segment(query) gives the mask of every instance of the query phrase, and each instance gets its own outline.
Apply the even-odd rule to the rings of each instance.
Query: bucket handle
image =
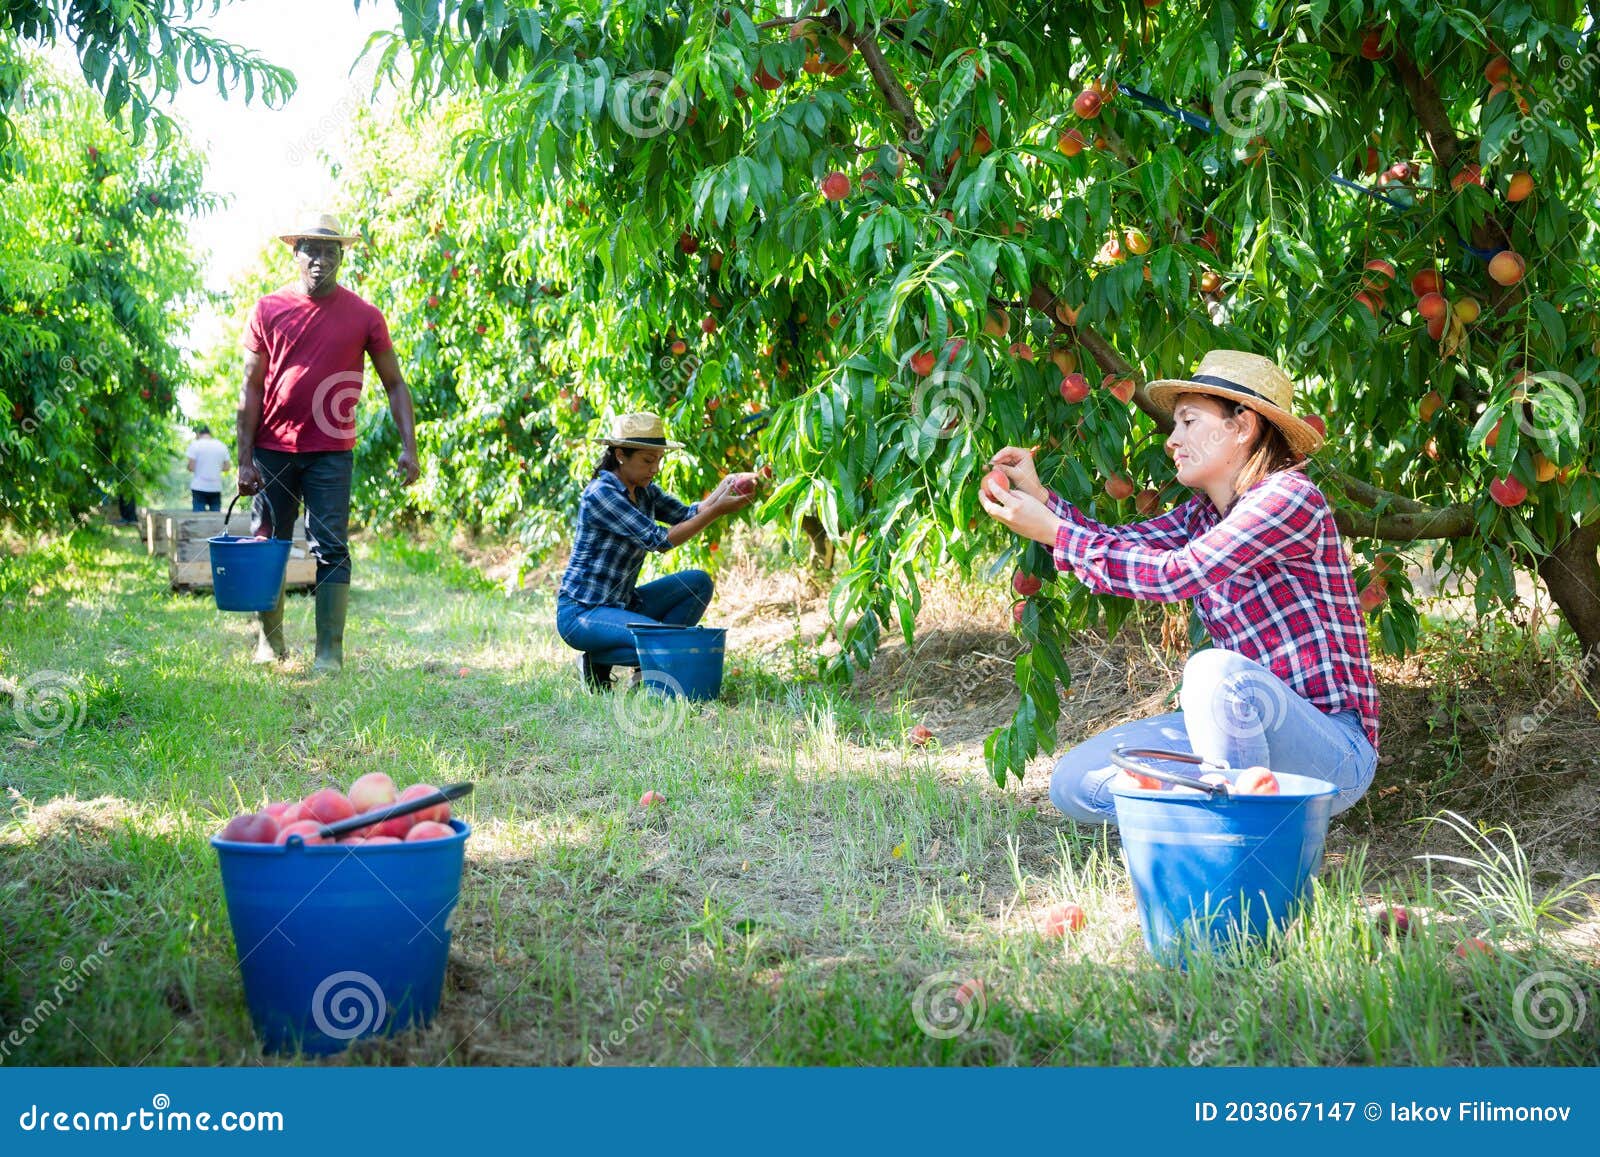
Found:
[[[263,488],[257,491],[268,508],[274,537],[276,537],[277,523],[275,511]],[[228,534],[228,524],[238,499],[245,496],[242,492],[237,492],[230,502],[224,516],[223,534]]]
[[[1117,768],[1172,784],[1198,790],[1214,796],[1226,796],[1230,793],[1227,784],[1212,784],[1196,778],[1172,772],[1159,770],[1140,763],[1137,759],[1156,759],[1198,765],[1203,765],[1205,761],[1200,757],[1190,753],[1123,746],[1118,746],[1111,752],[1111,761]]]
[[[469,781],[444,787],[431,794],[380,808],[335,823],[323,825],[318,834],[324,838],[336,838],[396,817],[410,814],[460,798],[472,792],[475,785]]]

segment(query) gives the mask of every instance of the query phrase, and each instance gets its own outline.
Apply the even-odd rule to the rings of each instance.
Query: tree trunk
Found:
[[[829,538],[820,519],[811,514],[802,517],[802,529],[809,540],[812,547],[811,564],[814,568],[822,570],[831,570],[833,563],[833,544]]]
[[[1539,562],[1538,572],[1551,596],[1576,634],[1585,657],[1600,651],[1600,558],[1596,555],[1600,542],[1600,522],[1574,531],[1552,548],[1550,554]],[[1600,690],[1600,670],[1591,670],[1588,682]]]

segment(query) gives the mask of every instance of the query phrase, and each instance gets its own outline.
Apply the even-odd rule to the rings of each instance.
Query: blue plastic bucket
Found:
[[[432,1022],[440,1001],[451,937],[450,919],[458,901],[468,824],[452,819],[455,838],[373,846],[305,845],[297,837],[286,846],[211,840],[219,855],[223,887],[246,999],[257,1036],[268,1051],[325,1055],[345,1049],[353,1040],[390,1035]]]
[[[260,539],[223,533],[208,539],[215,604],[222,611],[261,612],[275,609],[283,585],[292,542],[287,539],[270,538]],[[230,502],[224,518],[225,528],[239,495]]]
[[[648,624],[630,624],[637,648],[641,672],[641,682],[652,689],[693,700],[714,700],[720,693],[723,674],[726,630],[721,628],[683,627]]]
[[[1337,788],[1325,780],[1293,774],[1276,774],[1281,791],[1275,795],[1211,796],[1184,790],[1154,790],[1112,785],[1119,832],[1147,946],[1160,963],[1184,967],[1189,950],[1213,950],[1244,939],[1265,937],[1269,928],[1284,929],[1310,893],[1312,877],[1321,866],[1328,824]]]

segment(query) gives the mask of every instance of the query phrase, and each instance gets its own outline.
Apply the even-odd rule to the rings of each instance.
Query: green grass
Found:
[[[742,656],[724,702],[696,708],[649,743],[624,732],[615,699],[581,696],[546,601],[505,597],[437,546],[379,540],[360,543],[344,675],[325,682],[308,676],[311,600],[291,597],[287,625],[295,662],[275,671],[250,666],[248,619],[166,591],[163,568],[134,548],[127,532],[85,531],[0,564],[0,672],[17,684],[62,672],[68,728],[36,741],[10,709],[0,713],[0,753],[10,810],[0,825],[0,1064],[258,1063],[209,836],[235,811],[384,769],[400,782],[476,780],[463,814],[474,824],[441,1016],[429,1032],[359,1047],[327,1063],[1016,1064],[1596,1064],[1597,971],[1551,934],[1550,907],[1513,882],[1416,878],[1402,899],[1431,916],[1408,939],[1384,940],[1365,913],[1378,889],[1355,854],[1322,877],[1311,909],[1280,939],[1181,973],[1158,968],[1145,953],[1115,838],[1047,816],[979,774],[959,775],[900,743],[902,722],[819,684],[793,681],[787,660]],[[1586,1024],[1544,1040],[1518,1026],[1518,984],[1538,971],[1559,972],[1588,1003]],[[1041,936],[1037,920],[1051,904],[1071,899],[1089,911],[1089,926],[1064,942]],[[1458,961],[1450,946],[1489,928],[1503,948],[1491,958]],[[982,998],[962,1007],[952,994],[966,977],[984,981]],[[918,1011],[935,1026],[967,1018],[967,1031],[945,1037],[919,1029]],[[636,801],[652,788],[671,803],[644,813]]]

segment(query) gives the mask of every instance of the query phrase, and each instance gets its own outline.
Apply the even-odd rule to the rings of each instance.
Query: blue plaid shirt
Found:
[[[673,547],[661,522],[674,526],[696,515],[699,505],[686,506],[653,483],[640,493],[637,505],[630,501],[625,484],[609,469],[590,482],[581,496],[572,553],[558,594],[588,606],[632,607],[638,577],[647,552],[665,552]]]

